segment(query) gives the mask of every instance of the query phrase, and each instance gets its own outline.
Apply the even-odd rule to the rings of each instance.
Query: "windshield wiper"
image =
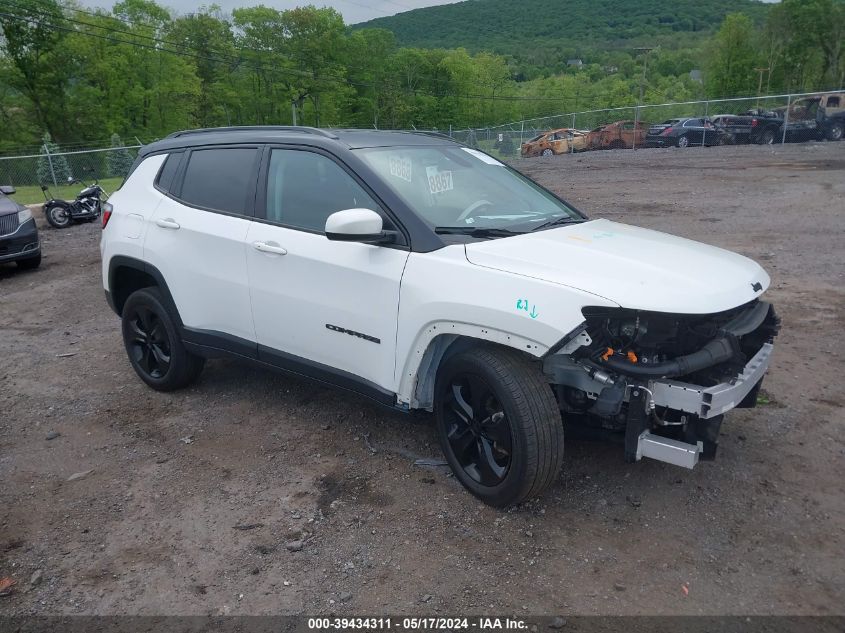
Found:
[[[561,225],[569,224],[580,223],[585,220],[581,218],[575,218],[568,216],[562,216],[564,217],[557,218],[541,224],[531,229],[532,232],[551,227]]]
[[[434,232],[438,234],[452,234],[467,235],[473,237],[483,238],[488,237],[507,237],[521,234],[524,232],[510,230],[502,228],[491,228],[464,226],[442,226],[434,228]]]

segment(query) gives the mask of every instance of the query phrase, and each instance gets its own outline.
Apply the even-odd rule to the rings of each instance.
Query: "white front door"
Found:
[[[305,150],[273,149],[268,166],[265,209],[256,209],[257,221],[252,224],[247,235],[247,263],[259,357],[277,364],[288,363],[315,370],[311,373],[329,372],[335,378],[364,382],[388,392],[395,392],[395,352],[400,282],[409,252],[398,248],[328,240],[323,233],[326,219],[331,213],[350,208],[368,208],[385,214],[357,181],[329,156]]]
[[[149,220],[144,245],[144,258],[161,272],[169,288],[184,326],[201,335],[205,334],[218,338],[222,334],[239,339],[241,343],[254,346],[255,334],[252,318],[246,264],[246,239],[252,210],[258,166],[258,150],[246,148],[196,150],[190,153],[183,179],[170,191],[172,197],[164,196]]]

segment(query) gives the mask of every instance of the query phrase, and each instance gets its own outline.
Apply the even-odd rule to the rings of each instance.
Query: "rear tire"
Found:
[[[564,440],[560,411],[549,384],[539,370],[515,351],[491,348],[476,348],[458,354],[446,360],[438,372],[435,390],[435,409],[439,439],[446,458],[457,478],[471,493],[493,507],[506,507],[539,495],[555,481],[562,465]]]
[[[204,359],[188,352],[181,339],[176,325],[178,321],[168,308],[158,288],[150,287],[133,292],[125,302],[122,314],[122,332],[125,346],[130,363],[137,374],[148,386],[160,391],[170,391],[186,387],[197,379],[204,366]]]
[[[548,148],[547,148],[543,150],[542,155],[542,156],[547,157],[553,156],[554,154],[553,150]]]
[[[676,142],[677,147],[682,148],[686,148],[690,145],[689,137],[685,135],[683,135],[678,138]]]
[[[835,141],[843,140],[842,139],[845,132],[845,122],[837,121],[830,126],[828,130],[827,135],[828,140]]]
[[[53,228],[60,229],[67,228],[71,223],[71,217],[69,212],[66,207],[60,204],[55,204],[44,207],[44,214],[47,221]]]
[[[765,129],[759,138],[759,144],[770,145],[774,143],[775,137],[775,132],[771,129]]]

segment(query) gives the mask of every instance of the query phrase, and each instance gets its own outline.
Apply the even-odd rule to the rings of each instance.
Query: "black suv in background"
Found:
[[[12,186],[0,186],[0,263],[16,262],[19,267],[25,269],[35,269],[41,264],[41,246],[38,232],[35,221],[30,210],[20,205],[8,197],[16,192]]]

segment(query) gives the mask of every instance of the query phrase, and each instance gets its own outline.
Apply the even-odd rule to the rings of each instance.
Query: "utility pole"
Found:
[[[653,50],[653,47],[639,47],[634,49],[635,51],[643,53],[643,74],[640,82],[638,103],[635,112],[635,123],[633,133],[632,149],[636,149],[636,137],[639,126],[640,114],[640,110],[644,95],[644,85],[646,80],[647,66],[647,61],[649,53]]]
[[[761,92],[762,88],[762,83],[763,73],[771,70],[767,67],[765,68],[755,68],[754,70],[759,73],[758,87],[757,98],[757,107],[759,110]]]

